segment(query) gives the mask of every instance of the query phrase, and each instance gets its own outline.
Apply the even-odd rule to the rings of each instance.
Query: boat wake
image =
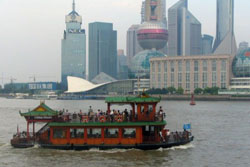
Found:
[[[178,146],[173,147],[169,148],[161,148],[156,151],[158,151],[173,150],[173,151],[178,150],[185,150],[196,147],[192,144],[190,142],[189,144]]]
[[[138,149],[111,149],[107,150],[93,149],[89,149],[91,150],[86,150],[82,152],[92,152],[103,153],[107,153],[111,154],[116,153],[121,153],[130,151],[134,151]]]
[[[10,143],[0,143],[0,148],[6,147],[10,146]]]

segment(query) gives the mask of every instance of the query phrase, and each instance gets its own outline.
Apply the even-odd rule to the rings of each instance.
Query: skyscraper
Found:
[[[113,24],[111,23],[95,22],[89,24],[89,80],[91,80],[100,73],[103,72],[109,75],[114,78],[118,77],[117,76],[117,32],[113,30]]]
[[[169,20],[168,21],[169,34],[168,53],[169,56],[180,56],[199,55],[201,52],[201,23],[194,17],[190,11],[188,11],[188,5],[187,0],[179,0],[178,2],[171,7],[168,11]]]
[[[207,55],[212,53],[213,49],[213,40],[214,40],[213,36],[208,35],[204,34],[206,35],[203,35],[202,40],[202,55]]]
[[[121,49],[117,51],[117,79],[121,80],[128,79],[128,70],[127,57],[124,53],[124,50],[121,50]]]
[[[239,50],[248,49],[249,47],[249,43],[244,41],[242,42],[240,42],[239,46]]]
[[[61,43],[61,78],[62,84],[66,89],[67,83],[67,76],[72,76],[84,78],[86,77],[86,39],[85,30],[81,28],[82,21],[82,17],[75,11],[75,1],[73,0],[72,11],[68,15],[67,14],[65,19],[66,23],[66,29],[64,32],[64,36]]]
[[[138,53],[143,50],[140,46],[137,39],[137,31],[140,26],[141,25],[133,25],[128,29],[127,34],[127,52],[128,62],[128,66],[130,66],[132,58]]]
[[[214,49],[214,54],[228,54],[235,55],[237,50],[237,49],[234,32],[234,0],[217,0],[217,24],[216,39],[215,41],[213,51]]]

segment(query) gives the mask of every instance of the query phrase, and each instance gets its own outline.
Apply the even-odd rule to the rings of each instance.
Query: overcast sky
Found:
[[[18,79],[14,82],[32,81],[31,76],[36,75],[38,81],[50,80],[53,81],[60,81],[61,41],[65,27],[65,15],[69,13],[72,9],[72,0],[0,0],[0,77],[8,78],[12,77]],[[96,21],[111,22],[114,24],[114,29],[118,31],[118,48],[126,50],[126,31],[131,25],[140,23],[140,13],[142,0],[76,0],[76,10],[83,18],[83,27],[88,31],[88,23]],[[215,36],[216,28],[216,0],[189,0],[189,9],[198,20],[202,23],[202,33]],[[250,15],[249,8],[250,4],[250,0],[235,0],[235,32],[237,42],[245,41],[250,42],[250,25],[249,21]],[[167,9],[177,2],[177,0],[167,0]],[[5,83],[10,82],[6,78]]]

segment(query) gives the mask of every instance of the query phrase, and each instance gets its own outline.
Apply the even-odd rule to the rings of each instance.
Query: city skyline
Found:
[[[0,75],[6,77],[13,77],[18,80],[15,82],[30,81],[29,77],[33,75],[42,76],[56,76],[52,79],[47,77],[47,80],[60,81],[60,43],[62,36],[62,31],[65,25],[64,18],[66,13],[70,10],[72,1],[70,0],[40,1],[35,1],[25,0],[20,2],[15,0],[11,2],[4,0],[0,0],[0,12],[4,17],[0,19],[6,23],[1,26],[2,30],[0,34],[0,58],[6,61],[1,61],[0,66]],[[87,24],[94,21],[112,22],[115,28],[118,32],[118,49],[122,49],[126,50],[126,31],[131,25],[140,23],[141,0],[121,0],[118,2],[114,0],[105,0],[101,1],[93,0],[88,0],[84,1],[76,1],[79,14],[83,16],[83,28],[87,30]],[[189,0],[189,10],[199,19],[202,24],[202,33],[215,36],[216,28],[216,0],[208,2],[201,2],[197,0]],[[247,7],[250,2],[241,2],[235,1],[235,32],[237,43],[244,41],[249,42],[250,35],[248,32],[249,26],[246,20],[248,18]],[[178,1],[176,0],[167,0],[167,9]],[[34,68],[41,64],[47,68]],[[5,84],[10,80],[4,80]],[[93,11],[94,7],[98,12]],[[47,12],[43,12],[45,8]],[[119,14],[114,15],[115,12]]]

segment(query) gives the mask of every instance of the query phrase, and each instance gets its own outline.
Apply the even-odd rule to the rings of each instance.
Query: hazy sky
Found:
[[[72,0],[0,0],[0,78],[3,76],[7,78],[12,77],[18,79],[14,82],[32,81],[31,76],[36,75],[38,81],[50,80],[55,81],[60,81],[61,41],[65,27],[65,15],[71,11]],[[114,24],[114,29],[118,31],[118,48],[126,50],[126,30],[133,24],[140,23],[140,13],[142,0],[76,0],[76,10],[83,18],[83,28],[88,29],[88,23],[96,21],[111,22]],[[216,0],[189,0],[189,9],[193,14],[202,24],[202,33],[210,34],[215,36],[216,28]],[[235,0],[235,32],[237,42],[245,41],[250,42],[250,25],[249,21],[250,15],[249,8],[250,4],[250,0]],[[178,1],[176,0],[167,0],[167,9]],[[4,80],[5,83],[10,80]]]

